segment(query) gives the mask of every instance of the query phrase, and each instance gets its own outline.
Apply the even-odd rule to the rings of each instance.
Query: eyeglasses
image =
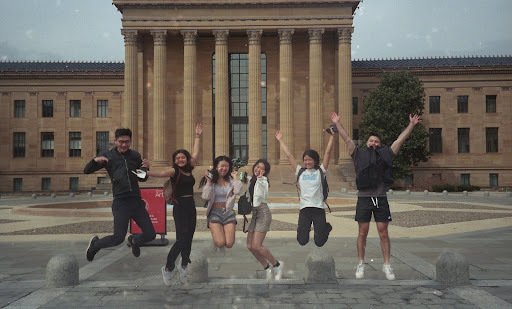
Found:
[[[118,143],[122,145],[126,144],[130,144],[131,142],[131,140],[117,140]]]

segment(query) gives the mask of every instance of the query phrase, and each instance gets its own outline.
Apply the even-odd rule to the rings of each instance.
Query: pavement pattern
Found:
[[[65,213],[51,210],[47,213],[33,212],[31,206],[38,204],[75,204],[84,201],[110,202],[108,197],[84,195],[29,198],[21,196],[0,197],[0,308],[228,308],[512,308],[512,198],[506,193],[491,193],[486,197],[483,192],[445,195],[419,192],[394,192],[388,195],[393,218],[390,228],[392,264],[397,280],[387,281],[381,270],[383,261],[375,224],[371,225],[366,251],[366,270],[364,279],[355,279],[357,223],[353,221],[355,200],[355,193],[330,193],[332,213],[326,215],[334,228],[324,248],[335,260],[336,281],[324,283],[305,283],[305,259],[316,247],[313,242],[301,247],[295,239],[298,214],[298,206],[271,208],[275,223],[268,234],[264,244],[285,266],[284,278],[278,282],[265,283],[263,269],[245,247],[246,235],[238,231],[235,247],[221,251],[213,247],[209,230],[202,228],[204,215],[198,211],[198,229],[194,238],[193,248],[207,256],[209,269],[209,282],[199,284],[181,284],[175,271],[170,288],[163,284],[160,269],[174,240],[171,211],[167,214],[169,246],[142,247],[140,258],[135,258],[125,244],[100,251],[92,263],[85,259],[85,250],[92,235],[107,236],[112,225],[112,217],[108,209],[69,210]],[[436,281],[436,259],[445,250],[459,252],[469,260],[471,284],[466,286],[445,286]],[[74,255],[79,264],[80,284],[59,289],[45,287],[47,263],[52,257],[61,253]],[[270,197],[279,203],[288,201],[292,204],[297,203],[296,193],[273,193]]]

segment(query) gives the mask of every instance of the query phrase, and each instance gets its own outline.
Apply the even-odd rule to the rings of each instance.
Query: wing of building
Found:
[[[199,164],[210,167],[215,156],[224,155],[245,159],[250,165],[260,158],[267,158],[272,165],[271,181],[274,189],[282,182],[293,181],[294,176],[274,137],[275,129],[282,129],[284,139],[296,158],[300,159],[304,150],[311,148],[322,153],[328,141],[324,130],[329,124],[329,111],[339,111],[346,129],[357,140],[363,100],[378,83],[378,74],[384,71],[405,70],[415,73],[424,84],[427,100],[423,123],[432,134],[429,143],[432,158],[414,169],[415,177],[454,175],[463,183],[485,187],[512,186],[512,150],[510,137],[512,133],[512,56],[356,60],[351,62],[351,36],[353,32],[353,17],[360,0],[348,1],[280,1],[171,1],[113,0],[114,4],[122,14],[122,33],[125,39],[125,62],[0,62],[0,93],[2,155],[0,174],[0,192],[89,190],[104,179],[105,174],[83,175],[81,170],[89,160],[111,146],[116,127],[130,127],[134,133],[133,147],[152,161],[154,167],[169,166],[172,152],[178,148],[193,149],[195,123],[202,123],[205,129]],[[329,169],[330,187],[350,187],[353,180],[353,167],[344,144],[337,144],[334,158]]]

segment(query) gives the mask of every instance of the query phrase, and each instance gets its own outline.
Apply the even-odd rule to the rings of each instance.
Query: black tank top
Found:
[[[193,188],[195,184],[195,179],[192,174],[188,175],[189,176],[185,175],[182,171],[179,175],[179,180],[178,177],[178,170],[179,169],[175,168],[175,175],[171,180],[174,186],[174,184],[176,184],[175,191],[174,189],[174,194],[175,198],[189,195],[193,195]],[[178,180],[177,185],[176,183],[177,179]]]

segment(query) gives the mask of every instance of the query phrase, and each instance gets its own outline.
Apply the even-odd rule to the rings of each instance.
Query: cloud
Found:
[[[25,31],[25,34],[27,38],[31,40],[32,38],[33,40],[32,32],[33,34],[33,30],[32,29],[28,29],[30,30]]]
[[[388,42],[386,45],[386,47],[390,48],[394,46],[393,45],[391,42]]]
[[[104,32],[103,35],[104,38],[109,39],[111,38],[111,33],[109,32]]]
[[[432,33],[436,33],[439,32],[439,28],[436,27],[432,27]]]
[[[56,3],[56,7],[60,7],[62,3],[62,0],[57,0]]]

